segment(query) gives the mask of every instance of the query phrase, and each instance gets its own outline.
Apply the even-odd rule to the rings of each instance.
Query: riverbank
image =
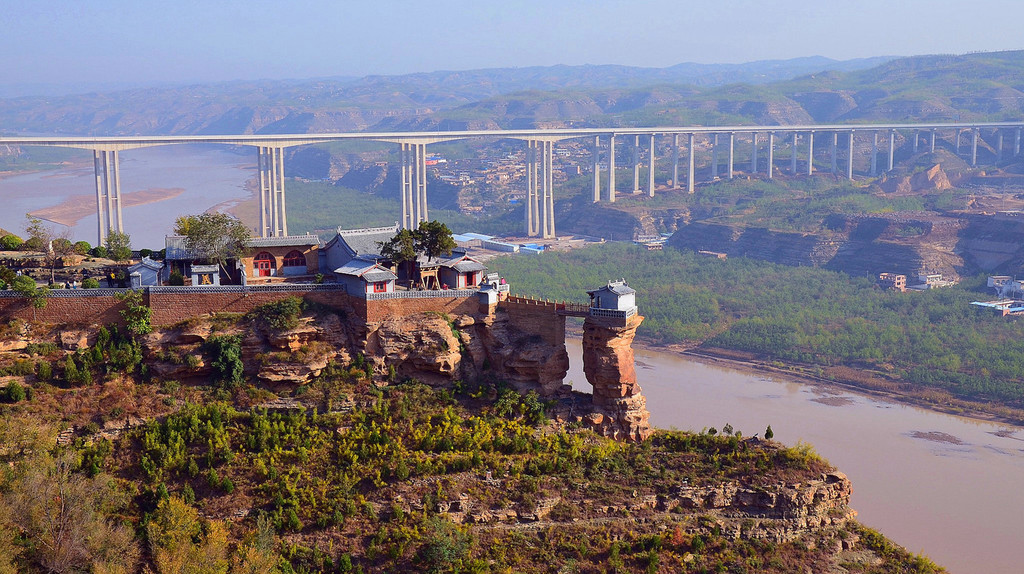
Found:
[[[716,364],[752,374],[768,374],[796,382],[836,387],[883,399],[928,409],[939,413],[970,418],[981,421],[1019,426],[1024,426],[1024,410],[993,403],[986,403],[957,398],[944,391],[933,389],[883,376],[873,372],[846,366],[830,367],[785,363],[734,350],[715,348],[689,348],[679,345],[657,345],[635,340],[635,346],[654,351],[675,353],[706,364]]]

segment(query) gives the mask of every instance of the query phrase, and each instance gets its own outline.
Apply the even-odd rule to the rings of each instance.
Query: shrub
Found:
[[[17,250],[21,248],[24,241],[18,236],[11,234],[0,237],[0,249],[11,251]]]
[[[150,323],[151,315],[151,309],[143,303],[143,296],[141,291],[132,290],[117,295],[117,299],[125,304],[125,308],[120,313],[126,324],[128,331],[134,335],[143,335],[153,331]]]
[[[84,256],[90,254],[92,248],[90,244],[86,241],[78,241],[74,243],[74,252],[79,255]]]
[[[17,403],[26,399],[26,389],[14,380],[8,382],[2,393],[2,396],[5,402]]]
[[[108,257],[108,250],[103,246],[96,246],[90,251],[91,255],[95,257],[104,258]]]
[[[144,249],[140,249],[139,252],[140,258],[149,257],[153,254],[153,250],[145,248]]]
[[[82,284],[82,289],[94,289],[99,288],[99,281],[94,278],[91,277],[83,279]]]
[[[227,387],[235,387],[243,381],[243,373],[244,367],[241,357],[241,337],[230,335],[210,337],[204,346],[211,357],[211,366],[217,376],[218,382],[225,383]]]
[[[53,375],[52,365],[47,361],[43,360],[36,363],[36,374],[37,378],[41,381],[48,381],[52,379]]]
[[[184,279],[183,275],[179,272],[175,270],[171,272],[168,280],[168,284],[172,286],[184,286]]]
[[[273,330],[278,331],[294,329],[298,324],[299,317],[302,311],[302,299],[292,296],[278,301],[264,304],[257,307],[248,313],[246,317],[250,320],[260,323]]]

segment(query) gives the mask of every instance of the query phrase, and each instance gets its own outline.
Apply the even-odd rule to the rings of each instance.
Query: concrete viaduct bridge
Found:
[[[855,137],[871,139],[869,176],[879,175],[880,135],[886,147],[887,170],[893,169],[897,134],[912,142],[913,154],[923,146],[934,152],[938,133],[953,138],[956,155],[961,155],[962,140],[966,140],[970,165],[978,165],[978,145],[983,131],[997,163],[1003,159],[1006,135],[1012,137],[1012,156],[1020,156],[1023,122],[985,122],[977,123],[934,123],[732,126],[632,127],[421,132],[376,132],[306,134],[83,137],[0,137],[0,145],[64,147],[93,150],[99,242],[104,243],[109,230],[123,232],[119,166],[119,151],[174,144],[214,144],[257,147],[259,193],[260,237],[288,235],[284,179],[284,149],[295,146],[357,140],[396,143],[400,152],[402,228],[413,228],[428,220],[426,145],[464,139],[518,139],[526,142],[527,189],[525,219],[527,236],[554,237],[553,149],[556,142],[583,138],[593,140],[593,202],[617,200],[615,176],[602,188],[600,176],[603,140],[609,173],[616,173],[616,140],[632,140],[633,192],[641,192],[640,171],[641,148],[647,146],[648,170],[645,193],[655,196],[655,138],[671,137],[672,187],[681,188],[679,175],[682,152],[686,154],[686,190],[694,192],[698,136],[711,151],[710,178],[735,177],[737,135],[742,136],[750,147],[749,174],[773,178],[777,141],[789,140],[790,173],[815,173],[815,137],[824,138],[829,150],[830,172],[854,178]],[[721,155],[727,156],[724,173],[720,175]],[[845,164],[840,168],[840,147],[845,147],[842,159]]]

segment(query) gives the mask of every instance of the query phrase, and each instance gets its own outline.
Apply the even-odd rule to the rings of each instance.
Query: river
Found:
[[[637,376],[647,400],[653,426],[698,431],[708,427],[722,428],[727,422],[748,437],[771,425],[776,439],[790,445],[805,440],[850,478],[855,489],[850,505],[860,513],[858,519],[914,552],[923,553],[955,574],[1024,572],[1024,545],[1020,534],[1024,505],[1024,491],[1020,478],[1024,469],[1024,429],[948,415],[816,384],[794,382],[698,362],[676,354],[636,349]],[[579,391],[591,392],[582,370],[582,349],[579,339],[567,340],[571,366],[567,379]]]
[[[164,245],[164,236],[172,232],[175,219],[180,215],[200,213],[214,206],[228,207],[252,195],[245,188],[245,182],[255,175],[256,152],[250,148],[244,148],[240,151],[209,145],[172,145],[120,152],[121,195],[152,189],[176,189],[182,191],[177,197],[122,209],[125,232],[131,236],[133,248],[161,249]],[[74,196],[87,196],[91,209],[89,214],[70,228],[74,239],[96,244],[97,238],[97,221],[95,211],[95,176],[90,158],[84,166],[28,173],[0,179],[0,200],[5,205],[0,211],[0,228],[22,235],[26,223],[25,214],[43,208],[55,206]],[[58,233],[67,228],[62,225],[54,224]]]

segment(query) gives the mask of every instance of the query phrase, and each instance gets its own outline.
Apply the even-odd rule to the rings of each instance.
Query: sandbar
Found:
[[[83,195],[68,196],[61,204],[36,210],[30,213],[32,216],[55,223],[72,227],[83,219],[96,214],[96,195]],[[133,192],[122,193],[122,208],[126,208],[159,202],[177,197],[186,191],[182,188],[152,188]]]

